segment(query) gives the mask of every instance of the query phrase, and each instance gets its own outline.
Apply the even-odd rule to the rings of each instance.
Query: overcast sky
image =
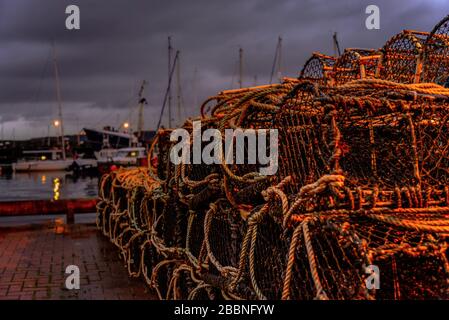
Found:
[[[223,90],[238,86],[238,47],[244,48],[243,85],[264,84],[269,81],[278,35],[283,37],[282,58],[282,74],[296,78],[303,64],[314,50],[333,55],[332,33],[337,30],[341,47],[355,47],[380,48],[388,38],[404,29],[430,31],[439,20],[449,13],[449,1],[445,0],[258,0],[68,0],[0,0],[0,121],[5,139],[11,139],[14,130],[16,138],[46,135],[48,126],[57,115],[54,73],[51,57],[51,41],[55,40],[59,64],[64,118],[67,133],[73,133],[83,127],[101,127],[108,124],[117,126],[131,116],[131,122],[135,126],[137,115],[137,95],[142,79],[149,81],[144,94],[149,103],[145,110],[145,128],[154,129],[160,112],[167,83],[167,36],[172,36],[174,48],[181,51],[181,85],[183,96],[182,117],[199,114],[199,104],[209,96]],[[71,4],[78,5],[81,12],[81,30],[67,30],[65,26],[65,7]],[[381,13],[380,30],[366,30],[365,25],[365,7],[370,4],[378,5]],[[176,96],[174,92],[173,111],[177,123]]]

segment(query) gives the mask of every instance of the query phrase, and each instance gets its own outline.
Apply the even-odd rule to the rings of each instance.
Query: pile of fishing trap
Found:
[[[449,90],[442,86],[449,75],[449,18],[445,18],[429,34],[405,31],[394,37],[380,50],[349,49],[338,59],[315,53],[306,64],[299,79],[286,79],[280,84],[222,92],[203,103],[200,119],[188,119],[182,127],[193,135],[193,120],[201,120],[203,133],[208,128],[219,129],[225,137],[224,129],[278,129],[278,171],[272,176],[259,175],[260,164],[173,164],[169,158],[171,148],[176,142],[170,141],[171,128],[160,130],[150,150],[150,158],[157,154],[157,166],[151,160],[148,168],[122,168],[101,178],[97,225],[121,251],[131,277],[142,277],[161,299],[449,299],[448,237],[449,233]]]

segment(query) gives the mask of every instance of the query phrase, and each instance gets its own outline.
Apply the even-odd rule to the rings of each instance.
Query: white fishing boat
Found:
[[[139,159],[146,158],[146,149],[143,147],[128,147],[130,148],[112,149],[104,149],[97,153],[95,153],[98,163],[112,163],[118,165],[126,166],[137,165],[139,160]]]
[[[128,147],[130,148],[112,149],[103,149],[95,154],[97,159],[97,165],[98,171],[102,174],[110,172],[114,168],[125,166],[147,166],[146,158],[147,160],[146,149],[143,147]]]
[[[61,150],[30,150],[28,151],[22,151],[23,158],[12,164],[13,171],[17,172],[40,171],[62,171],[70,169],[71,166],[75,164],[79,167],[87,167],[85,166],[93,167],[97,166],[97,159],[88,159],[76,158],[78,159],[69,158],[63,159]]]
[[[61,150],[31,150],[27,151],[23,151],[24,158],[19,160],[13,164],[13,170],[17,172],[32,171],[60,171],[65,170],[75,161],[72,159],[63,159]]]
[[[112,160],[115,164],[129,166],[135,165],[139,165],[139,160],[142,159],[146,158],[146,149],[143,147],[131,147],[129,148],[124,148],[117,150],[117,154],[112,158]]]
[[[97,152],[94,152],[95,157],[97,161],[102,162],[112,162],[113,157],[115,157],[116,156],[119,149],[109,148],[104,148]]]

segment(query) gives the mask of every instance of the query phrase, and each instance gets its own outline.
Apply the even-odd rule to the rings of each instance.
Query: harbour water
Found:
[[[8,175],[0,175],[0,201],[35,200],[51,200],[85,198],[93,198],[97,197],[98,191],[98,177],[75,177],[63,171],[56,171],[54,172],[39,172],[15,173]]]

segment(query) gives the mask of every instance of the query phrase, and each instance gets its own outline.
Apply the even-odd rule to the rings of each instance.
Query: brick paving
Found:
[[[156,298],[148,289],[142,280],[129,278],[124,264],[119,256],[118,251],[108,240],[99,233],[93,224],[84,224],[66,225],[62,219],[56,219],[51,224],[29,225],[14,227],[0,227],[0,300],[22,299],[26,300],[33,299],[37,300],[44,299],[58,300],[63,299],[153,299]],[[80,290],[69,290],[65,288],[65,268],[69,265],[78,265],[80,272]]]

